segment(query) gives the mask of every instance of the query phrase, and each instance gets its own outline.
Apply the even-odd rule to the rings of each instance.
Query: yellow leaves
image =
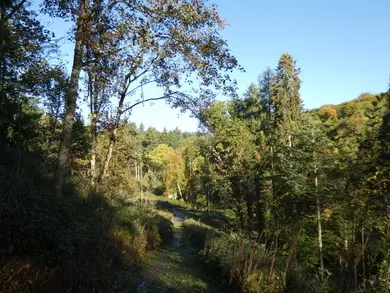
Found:
[[[327,208],[325,208],[322,215],[324,220],[326,220],[330,218],[332,216],[333,212],[331,209]]]
[[[330,120],[337,120],[338,118],[337,111],[334,107],[330,106],[324,106],[319,109],[318,113],[321,119],[321,120],[325,121]]]

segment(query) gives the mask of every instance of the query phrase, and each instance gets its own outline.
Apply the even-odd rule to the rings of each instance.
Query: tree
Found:
[[[228,72],[239,66],[236,59],[230,54],[226,42],[220,38],[217,32],[226,25],[220,18],[214,5],[209,5],[204,1],[187,0],[179,3],[175,1],[157,2],[151,1],[129,2],[123,1],[117,3],[110,13],[116,17],[121,10],[121,18],[107,35],[107,43],[113,43],[115,48],[104,50],[111,54],[105,55],[119,65],[111,77],[116,83],[118,104],[111,126],[111,138],[103,169],[100,175],[99,181],[103,180],[108,168],[117,137],[116,129],[124,114],[130,111],[136,106],[148,101],[165,100],[173,106],[189,110],[196,115],[199,108],[213,98],[215,94],[213,89],[221,90],[225,94],[234,94],[236,84],[230,80]],[[144,98],[144,91],[147,86],[153,84],[162,90],[161,96]],[[136,94],[140,93],[140,98],[129,103],[128,99]],[[200,84],[194,84],[197,77]],[[122,45],[118,49],[117,44]],[[184,90],[185,85],[188,89]]]
[[[27,8],[27,3],[25,0],[17,1],[2,1],[0,5],[0,111],[0,141],[14,145],[19,144],[20,148],[23,143],[22,138],[25,126],[19,123],[23,120],[27,123],[29,115],[23,112],[23,104],[30,105],[37,103],[37,97],[35,89],[36,85],[39,81],[34,77],[43,74],[48,67],[44,65],[48,62],[44,59],[45,47],[50,39],[49,31],[45,30],[36,18],[36,14]],[[10,137],[9,133],[18,133],[18,135]],[[36,120],[35,114],[31,119]]]
[[[177,149],[172,152],[168,153],[165,161],[163,170],[164,178],[165,195],[174,194],[177,199],[177,193],[179,194],[179,198],[183,198],[183,188],[185,185],[185,163],[180,150]]]
[[[231,188],[229,196],[229,200],[233,202],[242,228],[249,227],[252,223],[252,206],[254,202],[252,188],[251,184],[248,184],[248,177],[253,179],[254,161],[256,156],[254,140],[255,140],[253,135],[248,128],[246,122],[234,117],[234,106],[229,103],[216,102],[202,112],[202,116],[203,122],[213,134],[212,164],[214,171],[220,178],[228,181]]]
[[[83,52],[85,45],[85,41],[89,36],[85,33],[88,32],[90,11],[90,0],[73,0],[69,1],[53,0],[45,0],[44,4],[45,6],[44,10],[52,16],[58,16],[70,19],[75,23],[74,38],[75,42],[74,44],[73,61],[66,101],[65,110],[65,114],[63,126],[62,136],[59,149],[57,170],[55,175],[54,186],[57,196],[61,196],[66,175],[67,165],[69,157],[73,125],[75,117],[79,86],[79,79],[83,64]]]
[[[299,76],[300,70],[296,68],[296,63],[292,56],[286,53],[280,57],[272,87],[272,101],[274,112],[272,142],[273,149],[274,154],[272,156],[274,167],[274,171],[272,183],[274,198],[274,219],[279,218],[278,221],[282,222],[281,218],[283,215],[286,226],[286,233],[293,233],[290,247],[283,277],[285,287],[295,255],[301,228],[300,222],[295,219],[300,217],[300,212],[297,205],[297,195],[298,187],[292,178],[296,172],[294,164],[293,148],[294,134],[298,132],[301,119],[302,104],[299,92],[301,82]],[[294,223],[292,228],[288,223]]]
[[[274,110],[274,133],[275,131],[274,139],[276,144],[282,149],[288,147],[291,151],[293,140],[293,133],[297,131],[299,127],[300,115],[302,108],[302,103],[299,92],[301,82],[299,78],[300,69],[296,69],[296,62],[287,52],[280,57],[274,81],[272,85],[272,102]]]

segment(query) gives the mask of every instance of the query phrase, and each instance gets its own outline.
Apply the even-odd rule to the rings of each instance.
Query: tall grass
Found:
[[[186,219],[183,225],[187,234],[193,245],[200,253],[203,260],[211,272],[217,275],[225,275],[229,280],[233,287],[238,287],[240,292],[280,292],[281,288],[280,283],[277,277],[269,272],[272,259],[272,253],[268,251],[265,245],[256,242],[239,235],[231,233],[229,234],[221,232],[211,227],[193,219]]]
[[[233,235],[227,235],[227,234],[216,236],[215,234],[206,236],[205,247],[203,253],[210,264],[211,263],[218,264],[224,273],[229,276],[231,282],[239,284],[242,292],[267,292],[270,287],[269,271],[271,256],[264,244],[259,244],[247,239]]]

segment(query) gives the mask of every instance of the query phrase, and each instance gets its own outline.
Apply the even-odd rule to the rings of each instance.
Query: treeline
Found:
[[[226,268],[231,277],[241,283],[243,290],[260,292],[390,292],[389,256],[390,144],[390,97],[389,93],[374,95],[366,92],[354,100],[338,105],[328,105],[312,110],[304,110],[299,92],[301,82],[299,76],[300,71],[291,55],[283,53],[275,70],[267,69],[259,77],[258,83],[250,85],[244,97],[224,102],[215,102],[201,112],[201,120],[208,134],[195,138],[182,152],[186,163],[187,185],[185,197],[191,202],[206,196],[213,206],[224,207],[234,210],[237,218],[236,232],[253,240],[252,244],[233,237],[211,239],[205,247],[208,259],[217,259],[221,266]],[[247,247],[253,247],[252,252]]]

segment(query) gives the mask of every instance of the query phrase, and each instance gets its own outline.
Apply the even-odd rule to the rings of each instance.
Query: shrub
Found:
[[[265,292],[270,288],[269,279],[270,256],[264,245],[235,235],[228,235],[224,234],[214,235],[209,234],[206,240],[204,252],[205,258],[212,265],[217,264],[221,268],[225,275],[229,276],[231,282],[238,283],[243,292]]]

